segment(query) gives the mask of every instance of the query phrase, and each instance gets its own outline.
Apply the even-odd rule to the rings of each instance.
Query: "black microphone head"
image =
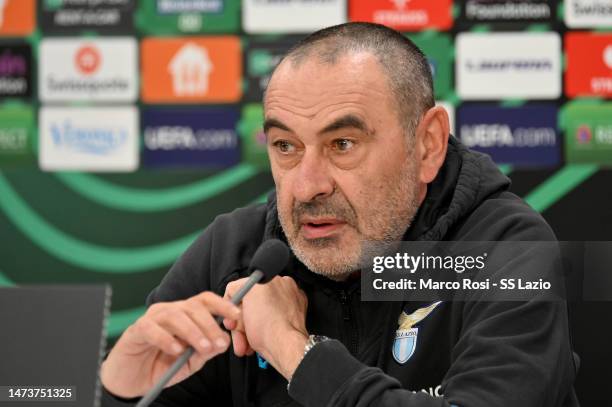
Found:
[[[263,242],[256,251],[250,263],[249,268],[251,271],[256,270],[260,270],[264,275],[260,281],[260,283],[266,283],[280,273],[287,265],[290,257],[290,253],[286,244],[277,239],[270,239]]]

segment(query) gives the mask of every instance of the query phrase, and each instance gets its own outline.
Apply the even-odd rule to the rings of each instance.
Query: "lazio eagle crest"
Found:
[[[393,343],[392,352],[394,358],[398,363],[403,364],[409,360],[414,353],[417,344],[418,328],[412,327],[427,317],[442,301],[438,301],[424,308],[417,309],[416,311],[409,315],[404,312],[400,314],[398,321],[399,326],[396,332],[395,338]]]

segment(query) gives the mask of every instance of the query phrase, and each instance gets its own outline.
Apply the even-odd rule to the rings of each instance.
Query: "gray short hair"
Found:
[[[293,46],[284,57],[282,61],[288,60],[294,65],[298,65],[314,54],[322,63],[335,64],[339,57],[351,52],[369,52],[377,58],[388,78],[388,82],[396,100],[400,124],[404,127],[409,134],[413,134],[422,115],[434,105],[433,86],[433,80],[429,64],[423,52],[410,40],[398,32],[383,25],[361,22],[351,22],[330,27],[320,30],[306,37]]]

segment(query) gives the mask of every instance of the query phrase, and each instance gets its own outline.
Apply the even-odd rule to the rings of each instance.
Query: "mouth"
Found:
[[[331,237],[339,232],[346,224],[346,222],[333,218],[321,218],[319,219],[304,219],[300,222],[302,235],[306,239],[314,239]]]

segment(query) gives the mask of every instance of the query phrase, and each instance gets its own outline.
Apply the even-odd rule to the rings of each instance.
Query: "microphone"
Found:
[[[262,243],[256,251],[249,265],[250,274],[248,279],[230,300],[234,305],[238,305],[246,294],[255,284],[260,283],[264,284],[268,282],[283,270],[288,263],[290,255],[288,247],[281,241],[277,239],[270,239]],[[190,346],[173,364],[159,381],[136,405],[136,407],[146,407],[150,405],[161,392],[165,386],[176,374],[194,353],[195,349]],[[220,326],[224,317],[216,316],[216,321]]]

